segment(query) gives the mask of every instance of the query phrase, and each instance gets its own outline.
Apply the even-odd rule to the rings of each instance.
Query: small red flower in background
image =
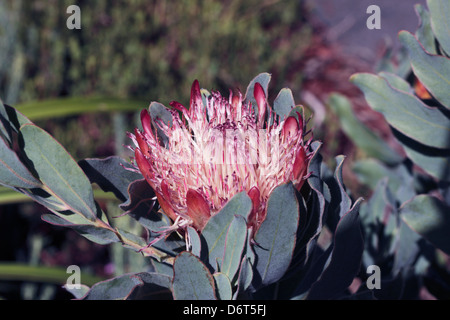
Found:
[[[241,93],[224,98],[217,91],[203,97],[197,79],[192,85],[189,110],[176,101],[170,103],[172,120],[169,124],[156,119],[152,119],[147,109],[142,110],[141,117],[143,131],[136,129],[130,136],[134,143],[135,162],[139,170],[154,190],[162,210],[174,222],[173,230],[191,225],[199,231],[203,229],[210,217],[220,211],[230,198],[242,191],[246,191],[252,201],[253,207],[247,225],[256,231],[265,219],[267,201],[273,189],[279,185],[291,181],[299,191],[304,182],[310,157],[308,150],[310,141],[304,142],[304,122],[300,113],[281,120],[269,107],[264,90],[258,82],[254,86],[254,95],[257,105],[257,113],[251,104],[243,101]],[[164,146],[157,133],[158,127],[167,138]]]

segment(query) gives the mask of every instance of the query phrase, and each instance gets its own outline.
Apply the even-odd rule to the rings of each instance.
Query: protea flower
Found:
[[[304,182],[310,156],[308,149],[310,141],[304,142],[305,125],[300,112],[281,120],[269,107],[264,90],[259,83],[255,83],[253,92],[257,105],[257,112],[251,103],[243,100],[241,93],[235,94],[231,92],[227,99],[217,92],[202,96],[197,79],[192,85],[189,109],[174,101],[170,103],[172,122],[166,123],[158,119],[152,119],[147,109],[142,110],[141,117],[143,131],[135,129],[134,134],[129,135],[134,142],[135,164],[155,192],[159,203],[165,214],[174,222],[171,230],[192,226],[201,232],[210,217],[215,214],[236,194],[243,191],[247,192],[252,201],[253,208],[247,225],[255,232],[265,219],[267,201],[273,189],[284,182],[292,181],[296,188],[300,189]],[[164,146],[160,134],[166,135]]]

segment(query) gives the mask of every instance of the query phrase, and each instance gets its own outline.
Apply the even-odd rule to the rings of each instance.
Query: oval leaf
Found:
[[[222,259],[222,263],[220,271],[226,275],[234,285],[234,279],[240,265],[243,252],[246,245],[247,235],[247,224],[245,219],[241,216],[237,215],[233,219],[228,229],[227,235],[226,235],[224,251]]]
[[[95,284],[82,299],[85,300],[116,300],[137,299],[148,299],[153,297],[157,298],[162,289],[170,287],[170,278],[167,276],[159,274],[142,272],[143,273],[131,274],[127,274]]]
[[[430,13],[420,4],[416,4],[414,7],[417,14],[420,18],[420,25],[415,34],[417,38],[427,51],[435,55],[437,52],[436,50],[435,39],[431,25],[430,17]]]
[[[228,278],[224,273],[219,272],[213,274],[214,279],[216,287],[216,293],[219,300],[231,300],[232,298],[232,288],[230,282]]]
[[[450,54],[450,26],[449,22],[450,12],[450,2],[447,0],[427,0],[427,4],[430,11],[431,19],[431,25],[435,35],[441,45],[449,56]]]
[[[13,138],[12,137],[12,131],[18,133],[20,128],[23,124],[29,124],[32,122],[21,113],[14,108],[8,105],[2,103],[0,99],[0,133],[3,134],[6,139],[11,146]]]
[[[394,88],[383,78],[376,75],[365,73],[360,73],[352,76],[350,80],[362,90],[369,105],[376,111],[382,113],[389,124],[396,129],[407,136],[426,145],[438,148],[450,148],[450,139],[448,139],[450,132],[450,121],[439,109],[429,107],[412,95]]]
[[[292,92],[289,88],[283,88],[279,93],[275,99],[274,102],[273,108],[275,112],[279,115],[281,119],[287,118],[290,114],[291,110],[295,107],[295,103]]]
[[[420,251],[419,241],[421,237],[418,233],[414,231],[402,220],[400,220],[397,232],[394,260],[392,270],[393,275],[400,273],[403,270],[407,270],[412,267],[415,262]]]
[[[174,299],[179,300],[215,300],[216,298],[214,281],[213,277],[205,265],[195,256],[189,252],[182,252],[176,258],[173,266],[174,274],[172,286]]]
[[[130,163],[117,156],[112,156],[104,159],[86,159],[79,162],[80,166],[88,177],[91,183],[95,183],[106,192],[113,192],[119,200],[124,201],[128,200],[128,186],[134,181],[142,179],[142,175],[134,171],[128,170],[133,168]]]
[[[28,169],[20,160],[16,153],[11,149],[9,147],[4,139],[0,135],[0,184],[11,187],[28,188],[36,188],[41,186],[41,183],[32,175]]]
[[[450,255],[450,214],[449,216],[450,207],[439,199],[435,197],[427,195],[418,195],[410,201],[405,203],[401,208],[401,216],[403,220],[410,228],[414,230],[438,248]]]
[[[407,156],[416,164],[429,174],[440,180],[450,181],[450,170],[448,169],[450,166],[450,149],[440,149],[427,146],[420,143],[406,136],[394,129],[393,130],[394,136],[401,142]]]
[[[245,291],[251,285],[253,278],[253,270],[252,265],[249,258],[245,255],[242,260],[238,278],[237,282],[238,288],[235,293],[233,298],[236,299],[239,293],[241,293]]]
[[[233,220],[235,215],[239,215],[247,220],[252,208],[252,203],[250,198],[245,191],[239,193],[232,197],[222,209],[222,210],[211,217],[202,231],[202,237],[204,238],[206,246],[206,251],[208,254],[208,259],[209,265],[214,269],[216,265],[216,259],[223,257],[226,240],[226,237],[229,227]]]
[[[408,93],[414,93],[414,91],[406,80],[397,75],[393,73],[382,71],[377,74],[385,79],[386,79],[391,86],[401,91],[404,91]]]
[[[20,132],[23,138],[24,152],[33,165],[35,170],[39,174],[39,178],[54,194],[67,204],[71,211],[81,214],[88,219],[92,221],[96,220],[96,213],[97,209],[95,204],[91,185],[88,179],[82,170],[74,160],[58,142],[42,129],[32,124],[26,124],[21,127]]]
[[[89,221],[87,219],[85,224],[74,223],[61,217],[51,214],[44,214],[41,218],[45,221],[51,224],[58,226],[68,227],[73,229],[82,235],[89,240],[96,243],[103,245],[113,243],[121,241],[114,232],[105,228],[98,227],[92,224],[89,224]]]
[[[195,229],[193,227],[189,226],[187,227],[187,231],[191,247],[191,252],[196,256],[200,258],[201,256],[201,239],[199,235]]]
[[[402,157],[398,154],[382,139],[375,134],[356,118],[353,111],[349,100],[340,94],[331,94],[329,100],[329,104],[338,116],[343,130],[349,138],[353,141],[356,146],[365,152],[368,156],[377,158],[388,164],[393,165],[397,164],[402,161]]]
[[[272,191],[267,204],[267,215],[256,235],[254,249],[256,256],[256,272],[254,276],[255,283],[255,287],[262,285],[268,285],[277,281],[283,276],[288,268],[291,261],[296,240],[296,235],[299,223],[299,206],[294,188],[291,182],[277,187]]]
[[[406,31],[399,32],[399,39],[403,46],[407,48],[411,61],[412,68],[414,73],[431,94],[445,106],[450,109],[450,98],[448,94],[450,90],[450,61],[447,57],[431,54],[425,51],[421,44],[417,40],[414,35]]]
[[[164,214],[156,211],[155,204],[155,193],[151,187],[145,179],[133,181],[128,187],[128,200],[118,206],[127,214],[139,222],[143,226],[150,231],[156,233],[162,230],[160,229],[171,225],[170,219]]]

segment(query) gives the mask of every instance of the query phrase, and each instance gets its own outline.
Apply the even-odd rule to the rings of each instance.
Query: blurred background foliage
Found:
[[[275,84],[280,85],[298,84],[298,75],[292,75],[291,66],[300,60],[310,41],[311,30],[305,22],[302,1],[288,1],[279,6],[280,2],[275,0],[257,1],[146,1],[142,0],[126,1],[76,1],[82,10],[82,30],[69,30],[66,26],[66,8],[75,2],[70,0],[28,1],[7,0],[2,2],[2,67],[0,71],[1,95],[9,104],[58,96],[87,95],[92,94],[126,98],[158,99],[165,104],[175,97],[189,90],[192,80],[196,78],[209,87],[224,91],[249,81],[253,75],[262,72],[270,72],[292,83]]]

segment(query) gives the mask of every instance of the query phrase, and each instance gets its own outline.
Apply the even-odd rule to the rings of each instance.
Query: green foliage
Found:
[[[206,256],[208,259],[208,263],[211,268],[216,268],[217,265],[222,265],[224,250],[228,233],[234,220],[236,215],[241,215],[244,219],[248,219],[252,206],[251,200],[245,192],[242,192],[235,195],[222,209],[219,213],[210,218],[208,222],[202,231],[202,236],[205,241],[205,245],[204,250],[207,251]]]
[[[253,248],[258,258],[255,277],[258,279],[258,285],[268,285],[277,281],[285,274],[291,261],[296,241],[296,235],[299,225],[300,217],[304,216],[305,212],[301,212],[297,200],[295,189],[291,183],[276,187],[269,198],[267,206],[267,215],[259,230],[255,237],[255,241],[258,245]]]
[[[83,173],[82,169],[78,165],[62,147],[50,135],[40,128],[32,124],[25,124],[20,128],[19,133],[23,139],[23,148],[24,154],[34,171],[38,173],[38,178],[46,188],[45,190],[51,194],[56,195],[54,199],[62,202],[60,211],[69,210],[80,215],[87,220],[94,221],[97,216],[97,209],[94,202],[92,188],[88,179]]]
[[[449,102],[450,64],[448,46],[448,23],[445,14],[450,8],[447,0],[428,0],[429,11],[419,4],[415,7],[421,22],[415,35],[405,31],[399,32],[399,39],[407,56],[399,66],[387,65],[390,72],[382,71],[377,74],[362,73],[353,75],[350,80],[363,92],[369,106],[383,115],[406,154],[405,159],[392,152],[379,137],[375,135],[350,113],[351,104],[345,97],[333,95],[329,102],[339,117],[345,132],[354,143],[369,157],[356,162],[353,167],[360,181],[370,187],[373,192],[371,199],[360,207],[366,246],[363,257],[364,265],[377,264],[385,273],[381,290],[375,293],[375,297],[382,299],[417,298],[420,286],[437,273],[446,274],[439,261],[439,249],[448,254],[448,217],[450,198],[450,123]],[[446,281],[439,276],[439,285],[426,287],[436,298],[445,297]],[[410,286],[409,292],[397,290],[403,286]],[[420,90],[420,84],[427,90],[426,95]],[[395,156],[397,161],[391,161],[390,155]]]
[[[427,2],[429,9],[431,17],[431,26],[434,32],[435,36],[442,48],[448,56],[450,53],[450,41],[449,36],[450,28],[448,24],[448,17],[450,13],[450,5],[447,1],[437,0],[428,0]],[[431,35],[428,36],[431,38]]]
[[[436,108],[429,108],[417,98],[410,93],[406,93],[395,88],[391,85],[382,77],[370,74],[359,74],[352,76],[351,81],[361,89],[365,94],[366,99],[371,107],[376,111],[382,113],[390,125],[402,134],[423,144],[431,147],[444,149],[450,147],[450,143],[447,138],[449,132],[450,122],[442,111]]]
[[[335,93],[329,96],[330,105],[341,120],[341,128],[348,136],[352,137],[356,146],[364,150],[367,155],[371,157],[377,158],[386,163],[392,165],[394,165],[402,161],[402,157],[395,152],[386,142],[376,135],[361,123],[353,114],[350,102],[342,95]]]
[[[173,285],[172,283],[174,299],[181,300],[216,300],[215,285],[214,278],[207,268],[199,259],[199,258],[188,252],[183,252],[178,255],[174,263],[173,269],[174,267]]]
[[[400,211],[402,219],[413,229],[438,248],[450,255],[450,242],[448,230],[450,226],[450,218],[448,214],[450,207],[439,199],[429,195],[418,195],[402,206]]]
[[[43,101],[36,101],[20,104],[16,106],[16,109],[27,116],[30,120],[35,121],[60,118],[92,113],[102,114],[116,112],[132,112],[138,110],[147,104],[146,101],[126,99],[116,99],[104,97],[73,97],[69,98],[47,99]]]
[[[287,88],[283,88],[279,93],[277,96],[274,101],[273,108],[276,114],[287,117],[291,111],[295,106],[295,103],[293,95],[291,90]]]
[[[215,89],[223,91],[248,81],[248,75],[265,71],[276,72],[281,80],[286,78],[294,62],[300,61],[310,39],[310,29],[301,22],[306,13],[302,1],[289,1],[280,6],[271,1],[172,1],[120,0],[78,1],[81,11],[81,30],[70,30],[66,28],[66,8],[74,2],[67,0],[56,1],[49,5],[42,5],[37,1],[24,1],[8,0],[2,4],[0,24],[6,31],[1,42],[5,46],[5,68],[0,68],[0,88],[10,88],[0,94],[9,104],[59,96],[81,96],[96,94],[110,97],[150,99],[157,96],[166,105],[175,92],[186,92],[195,78]],[[6,66],[15,66],[13,75]],[[298,84],[299,79],[288,79]],[[16,21],[25,21],[21,25]]]

